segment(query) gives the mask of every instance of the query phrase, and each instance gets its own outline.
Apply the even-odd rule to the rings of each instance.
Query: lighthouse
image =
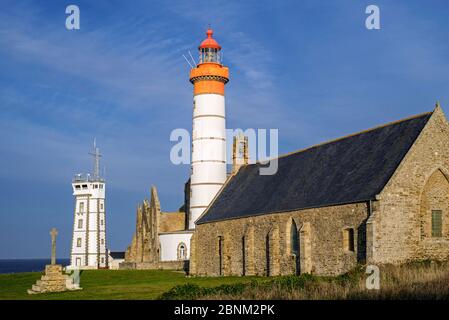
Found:
[[[73,194],[75,200],[74,217],[71,256],[71,262],[67,269],[91,269],[108,268],[108,259],[106,241],[105,202],[105,191],[106,185],[105,181],[100,175],[100,159],[101,155],[99,150],[94,141],[94,146],[93,150],[90,154],[94,158],[93,174],[81,175],[83,174],[76,174],[72,182]]]
[[[222,65],[221,47],[213,37],[213,31],[209,28],[206,33],[207,37],[199,46],[199,63],[190,71],[190,81],[193,85],[193,111],[191,165],[190,200],[189,229],[195,229],[195,222],[208,206],[226,181],[226,137],[225,114],[225,86],[229,79],[229,69]]]

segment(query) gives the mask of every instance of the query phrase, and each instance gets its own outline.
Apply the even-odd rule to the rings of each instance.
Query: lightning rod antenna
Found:
[[[96,147],[96,138],[94,138],[94,145],[93,152],[88,153],[94,157],[94,169],[93,176],[94,180],[99,180],[100,178],[100,157],[103,155],[101,155],[98,147]]]
[[[186,61],[192,69],[194,68],[190,62],[184,54],[182,55]]]

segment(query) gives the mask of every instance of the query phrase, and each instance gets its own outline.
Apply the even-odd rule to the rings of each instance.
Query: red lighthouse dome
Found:
[[[206,33],[207,37],[205,40],[203,40],[199,47],[200,50],[203,49],[209,48],[221,50],[221,47],[216,40],[212,38],[213,32],[213,30],[209,28]]]

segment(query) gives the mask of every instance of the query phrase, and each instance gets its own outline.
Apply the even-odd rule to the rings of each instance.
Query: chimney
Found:
[[[245,136],[241,133],[239,133],[239,134],[233,137],[233,161],[232,174],[234,174],[239,170],[241,166],[247,165],[249,161],[248,138],[249,137]]]

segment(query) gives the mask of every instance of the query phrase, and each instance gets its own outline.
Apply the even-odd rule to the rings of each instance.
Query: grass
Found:
[[[398,266],[388,265],[380,266],[380,290],[367,290],[365,269],[361,266],[346,274],[336,277],[322,277],[304,274],[298,277],[294,276],[286,276],[270,278],[263,281],[254,281],[241,285],[228,285],[225,291],[219,287],[210,289],[200,288],[195,290],[195,299],[252,299],[256,300],[275,299],[316,300],[341,300],[345,299],[356,300],[364,299],[401,300],[449,300],[449,262],[437,262],[423,261]],[[161,298],[172,299],[183,299],[182,292],[178,286],[165,293]],[[191,291],[187,297],[192,297]]]
[[[305,274],[300,276],[260,277],[185,277],[184,273],[175,271],[153,270],[95,270],[83,271],[81,275],[81,291],[33,295],[29,295],[25,292],[40,278],[41,273],[24,273],[0,275],[0,299],[68,299],[72,300],[81,299],[94,300],[113,299],[276,299],[307,299],[311,300],[322,299],[449,299],[449,262],[441,262],[421,261],[400,266],[386,265],[380,267],[380,290],[367,290],[365,284],[366,278],[365,269],[361,266],[346,274],[336,277],[324,277]]]
[[[145,299],[156,299],[174,286],[186,284],[196,285],[207,288],[226,284],[243,283],[251,281],[255,277],[249,278],[236,277],[206,278],[201,278],[185,277],[183,272],[160,270],[87,270],[82,272],[80,285],[84,290],[69,292],[40,294],[34,295],[28,295],[27,290],[40,278],[41,273],[32,273],[0,274],[0,300],[34,299],[57,300],[111,300],[134,299],[138,300]]]

